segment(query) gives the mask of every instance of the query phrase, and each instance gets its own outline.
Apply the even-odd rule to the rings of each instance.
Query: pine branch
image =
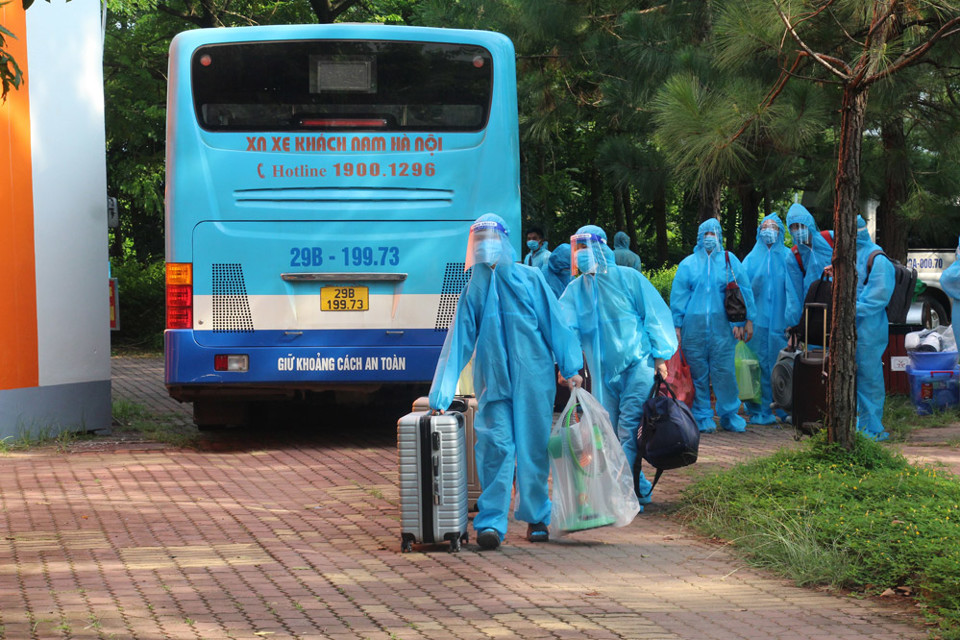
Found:
[[[787,16],[783,12],[779,2],[775,1],[774,5],[778,14],[796,43],[812,58],[831,73],[836,76],[842,81],[846,82],[849,78],[851,70],[845,62],[836,58],[814,52],[799,35]],[[810,19],[815,15],[824,10],[832,2],[826,4],[813,14],[800,22]],[[847,73],[841,72],[834,64],[841,66]]]
[[[864,86],[868,86],[906,67],[916,63],[940,40],[960,33],[960,17],[955,17],[942,25],[940,29],[921,45],[900,55],[892,64],[881,71],[867,78],[863,81]]]

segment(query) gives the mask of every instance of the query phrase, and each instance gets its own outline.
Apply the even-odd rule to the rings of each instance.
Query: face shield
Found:
[[[502,260],[505,254],[508,234],[505,229],[500,223],[493,221],[481,221],[473,224],[470,229],[465,265],[465,269],[469,269],[476,264],[486,264],[492,267]]]
[[[581,233],[571,236],[571,272],[574,277],[581,273],[586,274],[606,273],[608,269],[601,246],[606,243],[597,235],[589,233]]]
[[[790,232],[795,244],[801,244],[809,246],[811,244],[811,240],[809,230],[806,226],[798,223],[790,224]]]
[[[760,234],[760,239],[768,246],[772,246],[776,241],[779,235],[779,227],[775,221],[771,220],[767,220],[761,225]]]

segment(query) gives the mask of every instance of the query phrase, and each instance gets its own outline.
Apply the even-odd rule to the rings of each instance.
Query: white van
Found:
[[[928,327],[951,324],[951,305],[949,296],[940,288],[940,274],[955,261],[955,249],[940,249],[922,248],[908,250],[905,266],[916,269],[919,281],[926,285],[926,289],[913,304],[907,318],[907,323],[923,324]]]

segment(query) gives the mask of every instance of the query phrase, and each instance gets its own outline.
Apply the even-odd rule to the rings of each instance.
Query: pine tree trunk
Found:
[[[588,224],[596,224],[599,218],[600,200],[600,194],[602,187],[602,180],[598,171],[593,168],[590,172],[590,193],[589,198],[590,208]]]
[[[705,221],[710,218],[720,219],[721,205],[721,195],[722,185],[719,180],[709,180],[701,184],[699,191],[700,196],[698,213],[700,222]]]
[[[738,185],[738,193],[741,206],[741,212],[740,239],[738,252],[739,256],[746,256],[755,245],[760,213],[761,196],[752,183]]]
[[[910,173],[905,132],[902,118],[898,117],[884,123],[881,128],[881,138],[883,145],[884,177],[884,188],[877,211],[876,227],[877,231],[877,243],[881,245],[888,256],[905,263],[907,251],[907,221],[900,211],[907,198]]]
[[[639,244],[637,236],[636,225],[632,204],[632,190],[628,185],[622,188],[622,197],[624,216],[624,230],[627,234],[630,240],[632,250],[639,250]]]
[[[838,443],[848,450],[853,448],[857,417],[856,378],[856,304],[857,284],[856,261],[856,222],[859,198],[861,149],[867,93],[846,83],[843,94],[834,215],[835,245],[833,263],[834,276],[833,287],[832,329],[830,345],[826,425],[829,441]]]
[[[653,210],[654,223],[656,232],[656,243],[657,259],[661,267],[667,262],[668,256],[667,213],[666,191],[664,187],[660,186],[656,190],[652,204]]]
[[[612,190],[613,210],[614,212],[615,228],[614,232],[624,230],[624,216],[622,190],[619,186],[614,186]],[[613,237],[613,233],[609,239],[612,247]]]

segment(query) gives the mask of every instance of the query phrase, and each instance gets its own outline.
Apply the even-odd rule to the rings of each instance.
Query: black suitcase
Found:
[[[828,353],[825,349],[810,350],[804,341],[803,351],[794,360],[792,387],[792,421],[798,436],[813,435],[823,426],[823,416],[827,409],[826,397]],[[810,334],[806,331],[812,323],[810,317],[812,313],[821,316],[824,345],[826,343],[827,305],[820,303],[806,303],[804,310],[805,336]]]
[[[459,551],[462,542],[467,542],[468,510],[465,434],[465,422],[463,414],[451,410],[442,415],[432,415],[428,412],[412,412],[398,421],[398,457],[401,517],[401,552],[411,551],[413,543],[437,544],[449,541],[451,551]]]

